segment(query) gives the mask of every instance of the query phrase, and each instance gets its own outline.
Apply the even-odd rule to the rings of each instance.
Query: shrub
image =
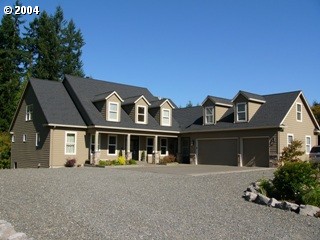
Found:
[[[141,161],[145,161],[145,160],[146,154],[145,156],[145,151],[142,151],[141,156]]]
[[[74,167],[76,163],[76,159],[68,159],[65,164],[66,167]]]
[[[100,160],[98,164],[100,166],[106,166],[107,165],[107,161],[101,160]]]
[[[302,141],[298,140],[293,140],[290,145],[286,147],[284,147],[279,160],[278,162],[278,166],[282,166],[287,162],[299,162],[301,161],[300,157],[305,154],[304,153],[304,152],[300,150],[302,147]]]
[[[320,207],[320,186],[319,186],[315,188],[310,190],[309,192],[305,193],[302,197],[302,201],[305,205],[306,204],[312,205]]]
[[[10,169],[10,164],[11,166],[10,160],[0,160],[0,169]]]
[[[0,132],[0,169],[10,168],[10,163],[11,147],[10,134],[5,132]]]
[[[123,156],[119,156],[117,160],[119,163],[119,165],[125,165],[126,164],[126,160]]]
[[[137,163],[135,162],[137,161],[132,159],[128,161],[128,164],[131,165],[136,165]]]
[[[302,196],[307,192],[319,185],[316,175],[317,171],[313,169],[310,163],[306,162],[286,162],[282,167],[278,168],[274,175],[275,176],[272,182],[276,190],[276,193],[281,199],[292,200],[298,203],[302,203]]]
[[[165,158],[160,159],[160,164],[164,164],[171,163],[176,161],[176,157],[174,155],[170,154],[170,155],[163,157]]]
[[[275,194],[275,189],[273,185],[271,180],[262,179],[258,182],[260,182],[259,187],[260,188],[259,191],[260,193],[269,197],[273,197]]]

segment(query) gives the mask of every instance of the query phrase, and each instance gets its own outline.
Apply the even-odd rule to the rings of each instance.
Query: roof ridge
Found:
[[[297,90],[293,91],[285,92],[275,93],[263,95],[261,96],[265,96],[263,97],[268,96],[281,95],[295,93],[300,93],[303,91],[301,90]]]

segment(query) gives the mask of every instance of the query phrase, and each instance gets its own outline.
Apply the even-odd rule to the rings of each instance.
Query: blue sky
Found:
[[[259,94],[267,94],[302,89],[310,104],[315,100],[320,101],[320,0],[314,0],[203,0],[199,1],[193,0],[123,0],[103,1],[93,0],[89,1],[77,0],[23,0],[23,5],[39,6],[41,11],[54,12],[56,6],[61,5],[64,11],[66,19],[73,19],[82,32],[86,43],[82,56],[85,73],[93,78],[146,87],[156,96],[169,97],[179,106],[185,106],[189,100],[194,104],[201,103],[207,95],[233,98],[240,89]],[[0,0],[0,6],[12,5],[14,1]]]

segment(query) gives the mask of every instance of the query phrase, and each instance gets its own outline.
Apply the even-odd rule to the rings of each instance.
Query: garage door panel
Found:
[[[237,156],[238,148],[237,139],[213,139],[211,140],[199,140],[198,145],[198,164],[223,165],[226,165],[237,166]]]
[[[269,142],[268,138],[254,138],[250,139],[243,139],[243,166],[254,166],[265,167],[269,167]]]

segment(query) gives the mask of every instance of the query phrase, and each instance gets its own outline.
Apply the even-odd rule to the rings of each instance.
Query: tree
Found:
[[[26,65],[30,70],[30,75],[41,79],[58,80],[62,80],[64,74],[70,74],[80,76],[84,76],[82,68],[81,54],[82,54],[81,48],[84,46],[84,42],[82,34],[80,30],[76,28],[75,24],[72,20],[68,22],[64,18],[62,7],[57,7],[56,11],[54,15],[50,15],[45,11],[44,11],[30,23],[25,35],[26,43],[26,50],[31,53],[29,60]]]
[[[289,146],[283,148],[283,150],[279,159],[279,161],[278,165],[282,166],[287,162],[300,162],[301,160],[300,158],[303,154],[304,156],[304,151],[299,150],[302,148],[302,141],[298,140],[293,140]]]
[[[318,102],[314,101],[312,106],[311,108],[314,115],[319,125],[320,123],[320,102]]]
[[[193,107],[193,103],[189,100],[190,101],[186,104],[186,108],[188,108]]]
[[[24,74],[24,70],[21,66],[25,55],[22,46],[23,42],[20,36],[20,27],[23,22],[20,17],[20,15],[4,15],[1,21],[0,28],[0,132],[8,131],[18,100],[17,96],[19,92],[20,80]],[[20,1],[16,1],[16,5],[20,5]]]

